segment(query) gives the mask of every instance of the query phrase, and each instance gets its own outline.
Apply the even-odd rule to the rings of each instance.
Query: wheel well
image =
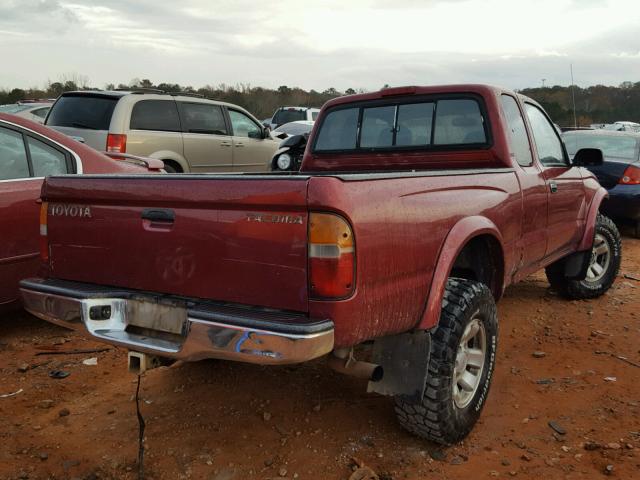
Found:
[[[481,235],[471,239],[460,252],[455,261],[451,270],[450,276],[472,280],[479,281],[487,285],[490,289],[493,295],[496,300],[501,297],[502,293],[504,274],[504,259],[502,249],[498,240],[493,235]]]
[[[167,165],[171,166],[176,172],[181,173],[184,171],[181,165],[177,161],[169,159],[163,159],[162,161]]]

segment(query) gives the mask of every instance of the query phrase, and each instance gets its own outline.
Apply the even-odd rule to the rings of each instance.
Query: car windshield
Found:
[[[306,120],[306,115],[304,110],[294,109],[285,109],[277,111],[273,117],[272,122],[277,125],[281,125],[295,121]]]
[[[61,97],[53,106],[46,121],[46,125],[54,126],[80,128],[96,130],[108,130],[109,128],[113,111],[118,101],[118,97],[112,97],[93,95],[67,95]]]
[[[300,135],[305,134],[310,132],[314,124],[308,123],[310,124],[302,123],[297,123],[293,122],[293,123],[284,124],[274,130],[274,133],[284,133],[288,135]]]
[[[586,134],[574,134],[568,133],[563,135],[563,139],[567,148],[569,155],[573,157],[577,151],[583,148],[594,148],[602,150],[604,158],[612,157],[629,160],[635,160],[639,157],[637,151],[638,141],[636,138],[629,136]]]
[[[0,112],[4,113],[13,114],[27,109],[32,107],[34,105],[14,104],[7,104],[5,105],[0,105]]]

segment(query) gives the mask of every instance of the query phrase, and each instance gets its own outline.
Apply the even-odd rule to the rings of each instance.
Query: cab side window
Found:
[[[22,134],[5,128],[0,128],[0,180],[5,180],[25,178],[30,177],[28,161]]]
[[[252,119],[240,112],[233,110],[229,110],[229,115],[233,129],[233,135],[237,137],[261,138],[261,129]]]
[[[548,120],[539,108],[531,104],[526,104],[525,107],[527,115],[532,131],[538,154],[539,159],[543,166],[549,167],[554,166],[569,166],[565,160],[564,151],[560,140],[554,127]]]
[[[44,177],[50,175],[56,175],[69,173],[69,171],[65,154],[40,141],[28,136],[26,137],[33,169],[33,175],[36,177]]]
[[[502,108],[506,118],[507,122],[511,151],[519,165],[524,166],[528,166],[532,165],[532,156],[530,148],[529,141],[524,121],[519,108],[515,99],[509,95],[502,95],[501,100]]]

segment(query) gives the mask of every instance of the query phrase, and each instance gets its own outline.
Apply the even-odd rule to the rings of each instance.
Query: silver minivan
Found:
[[[241,107],[196,96],[139,91],[80,91],[63,93],[53,105],[45,121],[46,125],[86,143],[97,150],[132,154],[164,160],[167,172],[254,172],[267,171],[279,142],[271,138],[267,129],[252,115]]]

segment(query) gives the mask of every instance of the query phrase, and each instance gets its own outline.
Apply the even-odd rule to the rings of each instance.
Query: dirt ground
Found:
[[[463,444],[444,449],[406,434],[395,421],[391,399],[365,393],[366,382],[332,372],[321,361],[291,367],[263,367],[215,361],[176,365],[149,371],[141,378],[141,410],[145,423],[145,478],[231,480],[251,478],[349,479],[356,461],[371,467],[381,479],[472,478],[572,479],[610,477],[624,479],[640,478],[640,240],[624,237],[622,271],[610,293],[595,301],[566,301],[555,296],[541,274],[510,288],[499,304],[500,334],[499,355],[492,388],[479,424]],[[0,395],[20,393],[0,399],[0,479],[137,478],[138,430],[135,396],[137,378],[126,372],[126,351],[119,349],[88,355],[37,355],[44,351],[94,348],[104,346],[20,312],[0,317]],[[47,374],[56,368],[71,373],[66,379],[53,379]],[[84,365],[83,360],[96,356],[98,365]],[[548,424],[554,421],[566,434],[557,433]],[[532,352],[544,352],[540,359]]]

